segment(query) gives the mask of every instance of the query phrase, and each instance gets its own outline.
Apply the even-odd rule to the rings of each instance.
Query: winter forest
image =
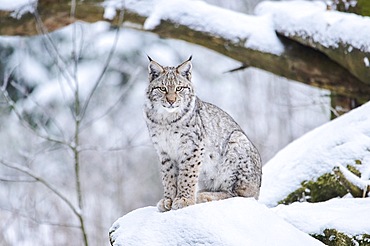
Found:
[[[172,1],[154,0],[0,0],[0,245],[263,245],[370,245],[370,103],[370,2],[366,0],[305,1],[301,0],[268,1],[260,0],[176,0]],[[223,109],[234,118],[259,150],[263,163],[262,185],[259,201],[249,198],[235,198],[191,206],[180,210],[158,213],[155,207],[163,192],[159,170],[159,161],[151,142],[143,116],[143,106],[148,79],[148,55],[165,66],[179,64],[192,55],[193,81],[198,97]]]

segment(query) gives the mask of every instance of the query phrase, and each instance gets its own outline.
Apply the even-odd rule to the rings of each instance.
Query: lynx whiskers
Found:
[[[237,196],[258,198],[262,175],[261,160],[257,150],[237,123],[225,112],[216,106],[201,100],[196,96],[191,79],[192,66],[190,58],[176,67],[165,67],[156,62],[149,57],[149,82],[146,93],[146,101],[144,107],[145,116],[151,139],[160,159],[162,182],[164,189],[164,197],[157,204],[159,211],[167,211],[173,209],[178,209],[198,203],[229,198]]]

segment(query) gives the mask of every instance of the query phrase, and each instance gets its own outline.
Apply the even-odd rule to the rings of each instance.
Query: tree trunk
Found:
[[[366,84],[352,73],[356,66],[342,66],[330,59],[325,52],[315,50],[304,42],[300,44],[297,40],[285,38],[282,32],[279,36],[286,50],[281,55],[277,55],[248,48],[243,43],[239,43],[222,36],[215,36],[210,33],[202,32],[190,27],[179,24],[172,20],[163,20],[152,30],[145,30],[143,26],[147,15],[136,12],[126,3],[124,22],[131,25],[125,25],[144,31],[149,31],[157,34],[161,37],[179,39],[211,49],[250,66],[262,69],[287,78],[320,88],[331,90],[334,94],[355,99],[360,105],[370,99],[370,84]],[[51,32],[79,20],[89,22],[94,22],[104,20],[103,13],[102,0],[93,0],[77,1],[74,18],[70,16],[71,8],[69,0],[39,0],[35,14],[26,14],[15,20],[9,12],[0,11],[0,35],[33,35],[40,34],[40,30]],[[114,25],[118,25],[117,17],[110,21]],[[145,4],[153,4],[153,10],[155,4],[151,1],[146,1]]]

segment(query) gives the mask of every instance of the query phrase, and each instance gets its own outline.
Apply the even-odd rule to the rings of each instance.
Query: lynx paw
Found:
[[[188,206],[193,205],[195,204],[195,200],[190,198],[175,198],[172,205],[172,209],[175,210],[183,208]]]
[[[204,193],[201,193],[197,194],[197,203],[203,203],[212,201],[212,198],[206,194]]]
[[[157,207],[160,212],[165,212],[171,210],[172,201],[173,200],[168,198],[164,198],[162,199],[157,203]]]

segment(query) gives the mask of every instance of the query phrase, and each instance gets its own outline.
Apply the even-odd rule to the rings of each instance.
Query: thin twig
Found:
[[[123,11],[120,12],[119,24],[115,34],[114,40],[106,61],[102,71],[101,72],[97,80],[94,85],[94,86],[87,97],[81,111],[81,119],[83,118],[85,114],[90,103],[91,99],[95,93],[96,90],[101,83],[102,81],[102,79],[106,72],[113,57],[119,39],[120,25],[121,24],[123,23]]]
[[[51,113],[44,107],[35,100],[33,96],[22,88],[21,85],[18,84],[14,82],[11,82],[11,85],[15,88],[24,96],[38,107],[47,118],[56,128],[64,140],[65,138],[61,125],[55,120],[55,117],[52,117]],[[48,135],[50,135],[48,127],[47,129],[44,124],[41,124],[37,123],[37,125],[41,128],[43,128]]]
[[[18,110],[15,105],[16,105],[9,95],[7,90],[6,90],[9,79],[9,77],[6,73],[4,77],[4,82],[2,86],[1,87],[1,91],[7,103],[12,110],[14,112],[18,119],[25,128],[29,130],[37,136],[48,141],[57,143],[65,145],[69,145],[65,141],[55,138],[53,138],[49,136],[45,136],[41,133],[35,130],[28,121],[24,119],[22,115]]]
[[[36,180],[32,179],[27,179],[29,180],[23,179],[14,179],[4,178],[0,177],[0,182],[15,183],[32,183],[37,182]]]
[[[28,214],[30,213],[21,213],[20,210],[16,210],[2,207],[0,207],[1,210],[6,211],[10,213],[14,214],[32,221],[33,222],[37,224],[53,226],[71,228],[81,228],[77,225],[71,224],[64,224],[57,222],[43,221],[36,219],[38,218],[32,217]]]
[[[73,212],[76,216],[80,217],[81,215],[80,211],[73,205],[71,201],[48,182],[40,176],[35,173],[31,170],[30,169],[20,165],[19,164],[11,163],[2,159],[0,159],[0,163],[5,166],[9,168],[13,169],[25,174],[30,177],[34,178],[34,179],[42,184],[51,191],[65,203]]]
[[[38,12],[37,7],[34,12],[34,15],[39,33],[41,33],[43,38],[44,36],[45,38],[45,47],[50,55],[51,55],[51,57],[55,59],[54,63],[58,66],[59,71],[65,79],[71,91],[73,91],[73,86],[71,82],[71,78],[73,77],[71,72],[68,68],[67,63],[64,59],[62,55],[60,53],[55,43],[47,29],[44,25],[42,20]]]
[[[128,82],[126,83],[125,87],[120,96],[107,110],[100,115],[89,121],[83,125],[83,129],[82,130],[86,129],[100,119],[111,113],[128,94],[136,79],[140,71],[140,69],[137,69],[132,75]]]

